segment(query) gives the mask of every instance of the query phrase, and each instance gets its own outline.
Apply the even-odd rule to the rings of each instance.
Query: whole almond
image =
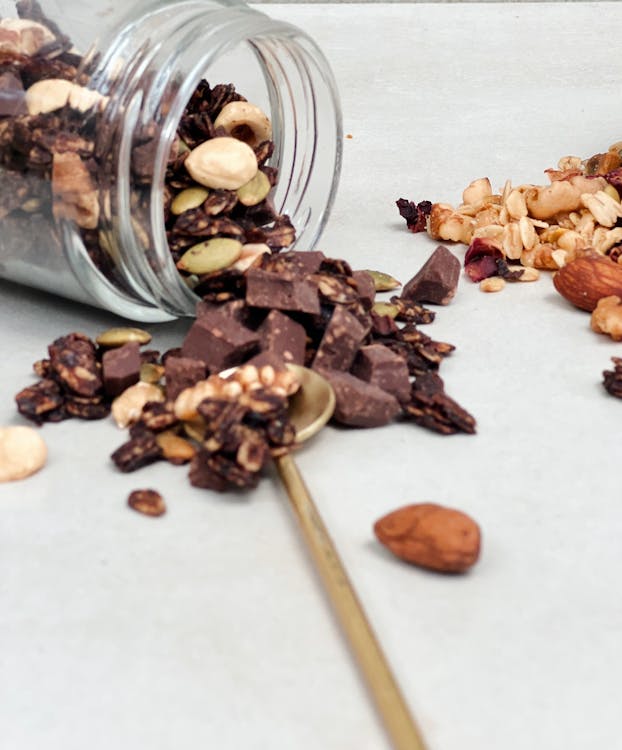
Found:
[[[480,529],[476,522],[463,512],[431,503],[422,503],[405,506],[390,513],[375,522],[374,531],[379,541],[399,558],[419,566],[442,572],[455,573],[463,572],[473,565],[479,557],[481,538]]]
[[[589,252],[584,255],[566,264],[554,275],[553,282],[556,290],[566,299],[578,308],[591,312],[596,308],[598,302],[601,298],[614,295],[622,297],[622,265],[612,261],[607,257],[595,252]]]

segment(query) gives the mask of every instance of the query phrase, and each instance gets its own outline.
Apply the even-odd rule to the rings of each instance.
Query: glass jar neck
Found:
[[[77,237],[66,238],[67,256],[88,292],[101,304],[126,317],[145,320],[162,320],[172,317],[194,314],[197,298],[178,273],[168,245],[164,220],[165,184],[167,165],[185,107],[201,78],[209,79],[220,66],[241,91],[238,79],[258,81],[263,88],[264,106],[271,120],[275,149],[269,164],[280,170],[274,196],[277,212],[288,214],[295,228],[297,249],[313,249],[325,225],[334,199],[341,165],[341,118],[336,87],[327,62],[313,41],[297,28],[243,5],[194,1],[154,7],[140,17],[134,16],[100,46],[106,54],[89,58],[90,86],[109,98],[97,146],[101,158],[102,216],[100,235],[113,258],[117,276],[113,281],[106,280],[90,261]],[[138,148],[150,162],[148,181],[137,186],[131,169]]]

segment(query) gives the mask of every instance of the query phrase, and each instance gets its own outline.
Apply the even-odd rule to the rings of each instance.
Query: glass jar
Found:
[[[274,183],[263,219],[277,219],[266,227],[293,224],[297,249],[312,249],[323,230],[335,195],[341,162],[341,114],[336,86],[327,61],[314,42],[299,29],[233,0],[150,0],[118,6],[97,0],[19,0],[10,14],[0,6],[0,277],[101,307],[135,321],[153,322],[193,314],[200,290],[197,277],[179,272],[166,218],[177,167],[193,146],[179,137],[178,128],[200,86],[213,98],[228,99],[233,89],[268,115],[272,128],[269,151],[263,149],[260,163]],[[250,242],[260,242],[275,231],[249,233]],[[186,130],[205,125],[199,110]],[[187,238],[183,248],[206,237]],[[58,109],[59,88],[65,103]],[[279,239],[267,243],[274,250]],[[38,97],[31,87],[38,82]]]

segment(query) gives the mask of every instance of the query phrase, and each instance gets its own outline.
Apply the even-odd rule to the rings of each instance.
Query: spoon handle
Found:
[[[309,550],[362,672],[395,750],[425,750],[425,744],[409,710],[332,541],[291,454],[275,458],[277,469],[288,495]]]

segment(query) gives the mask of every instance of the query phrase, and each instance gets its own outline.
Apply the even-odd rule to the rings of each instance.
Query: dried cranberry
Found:
[[[400,215],[406,220],[408,230],[414,233],[426,231],[426,221],[431,211],[432,205],[431,201],[423,201],[415,203],[406,199],[400,198],[396,202]]]
[[[498,275],[498,269],[497,260],[503,258],[503,254],[496,244],[484,238],[476,238],[471,243],[465,255],[464,264],[466,273],[473,282],[478,282],[488,277]]]

